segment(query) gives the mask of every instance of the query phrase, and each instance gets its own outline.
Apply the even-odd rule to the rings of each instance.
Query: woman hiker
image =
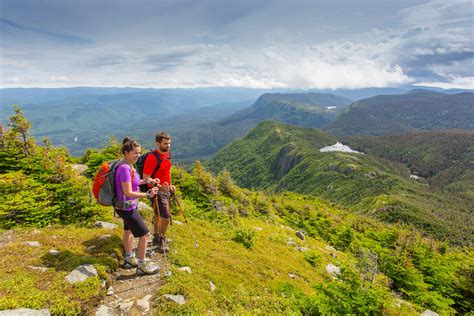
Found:
[[[137,267],[136,274],[153,274],[159,272],[159,267],[155,264],[146,260],[147,243],[149,238],[149,231],[138,209],[138,198],[152,198],[158,191],[157,187],[152,188],[145,193],[139,192],[140,179],[132,165],[137,161],[141,151],[140,144],[130,138],[126,137],[123,141],[121,151],[124,156],[121,163],[117,168],[115,174],[115,180],[117,203],[121,208],[114,207],[117,214],[123,219],[124,225],[123,241],[125,250],[125,259],[124,268],[128,268]],[[132,245],[133,237],[139,238],[136,254],[132,251]],[[151,179],[148,181],[155,181]]]

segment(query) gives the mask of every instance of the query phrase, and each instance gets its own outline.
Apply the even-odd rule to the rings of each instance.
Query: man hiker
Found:
[[[143,179],[158,186],[159,190],[156,196],[156,210],[153,199],[151,199],[152,204],[154,207],[154,220],[153,218],[154,228],[153,245],[157,245],[159,250],[162,252],[170,250],[166,244],[166,235],[168,227],[170,223],[171,216],[170,207],[170,191],[174,192],[175,188],[171,183],[171,176],[170,172],[171,168],[171,158],[170,154],[171,138],[169,134],[165,132],[158,132],[155,138],[156,146],[154,152],[146,157],[143,168]],[[152,186],[150,183],[149,185],[150,189]]]

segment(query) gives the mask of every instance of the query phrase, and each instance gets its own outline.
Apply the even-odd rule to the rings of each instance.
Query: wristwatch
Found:
[[[151,193],[151,189],[149,189],[146,193],[146,197],[149,198],[150,198]]]

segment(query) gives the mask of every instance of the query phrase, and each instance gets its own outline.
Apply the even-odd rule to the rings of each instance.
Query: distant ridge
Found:
[[[452,95],[424,89],[414,89],[402,95],[381,95],[357,101],[352,104],[348,112],[343,114],[334,121],[326,125],[323,129],[336,135],[378,135],[400,133],[419,130],[434,130],[459,129],[474,130],[474,92],[464,92]]]

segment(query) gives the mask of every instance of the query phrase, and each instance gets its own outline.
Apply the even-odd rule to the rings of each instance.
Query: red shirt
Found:
[[[160,154],[156,148],[155,151],[160,157],[161,161],[160,167],[154,176],[154,178],[158,178],[160,181],[160,185],[162,185],[166,182],[171,186],[171,178],[170,173],[171,165],[171,161],[169,157],[169,153]],[[154,154],[149,154],[146,158],[143,169],[143,173],[151,176],[157,165],[157,160]]]

